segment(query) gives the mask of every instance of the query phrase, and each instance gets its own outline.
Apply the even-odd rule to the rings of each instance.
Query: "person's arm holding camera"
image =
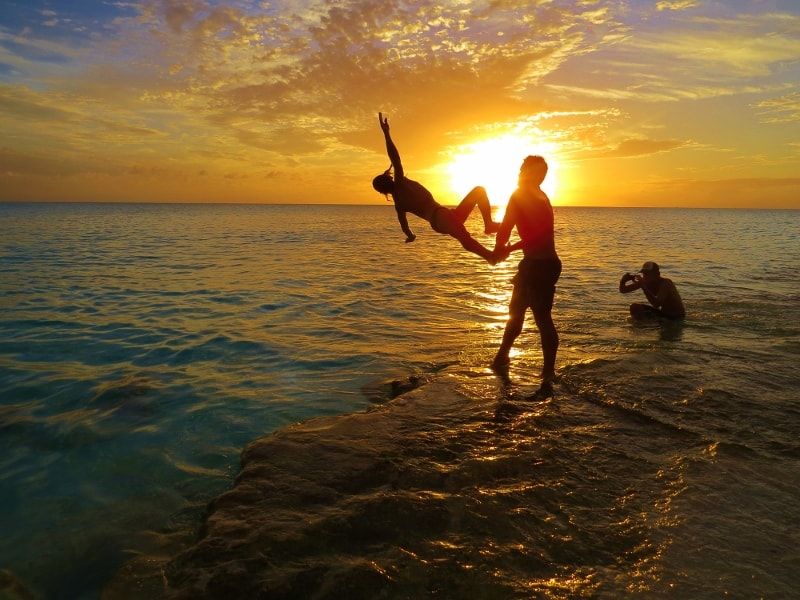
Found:
[[[635,274],[625,273],[620,280],[619,285],[619,293],[629,293],[636,290],[640,289],[642,286],[641,277]]]

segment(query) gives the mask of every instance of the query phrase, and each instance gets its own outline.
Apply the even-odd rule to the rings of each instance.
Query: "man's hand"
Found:
[[[381,112],[379,112],[378,116],[379,118],[379,122],[382,130],[387,136],[389,133],[389,129],[388,118],[383,117]]]
[[[488,261],[491,265],[495,265],[507,259],[510,254],[510,245],[504,245],[506,246],[497,247],[492,251],[491,256]]]

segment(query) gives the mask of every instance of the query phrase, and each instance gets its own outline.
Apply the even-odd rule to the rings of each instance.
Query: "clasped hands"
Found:
[[[510,254],[511,245],[509,244],[503,246],[497,247],[492,251],[489,259],[487,259],[491,265],[495,265],[507,259]]]

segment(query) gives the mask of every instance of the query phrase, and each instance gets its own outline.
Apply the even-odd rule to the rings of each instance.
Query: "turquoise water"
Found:
[[[434,379],[449,371],[482,372],[499,344],[515,261],[492,267],[414,220],[417,242],[405,245],[391,206],[59,205],[0,205],[0,391],[0,569],[41,598],[95,598],[130,558],[164,549],[167,540],[191,540],[207,502],[233,485],[243,445],[307,418],[355,413],[387,400],[382,382],[421,373]],[[800,380],[796,367],[800,353],[800,299],[794,275],[800,270],[800,211],[556,208],[557,244],[564,266],[554,311],[562,342],[557,363],[572,420],[543,432],[531,442],[573,444],[566,431],[591,422],[591,446],[614,455],[623,435],[634,462],[649,460],[655,435],[662,453],[673,453],[661,480],[646,468],[638,497],[669,498],[675,523],[657,557],[685,597],[789,597],[798,566],[800,467]],[[679,287],[689,314],[683,325],[664,327],[631,324],[626,305],[635,299],[616,292],[621,273],[638,269],[644,260],[656,260]],[[529,328],[519,339],[512,359],[511,380],[523,391],[535,385],[541,359],[536,333]],[[587,482],[597,474],[582,471],[573,446],[559,465],[563,503],[571,502],[566,481]],[[585,534],[602,546],[618,529],[599,498],[594,528]],[[478,401],[493,402],[494,387],[476,386],[471,392]],[[580,562],[590,564],[594,546],[588,543]],[[609,470],[616,477],[637,477],[636,472]],[[601,591],[615,598],[613,583]]]

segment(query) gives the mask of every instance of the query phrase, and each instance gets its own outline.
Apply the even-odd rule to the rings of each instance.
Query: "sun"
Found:
[[[445,168],[450,178],[450,184],[455,192],[462,196],[478,184],[486,188],[492,206],[505,207],[512,192],[516,189],[519,168],[525,156],[538,154],[544,156],[548,163],[549,171],[541,188],[553,199],[557,188],[558,163],[556,159],[557,145],[547,141],[533,142],[530,137],[517,134],[507,134],[501,136],[482,140],[457,147],[452,152],[452,158]]]

